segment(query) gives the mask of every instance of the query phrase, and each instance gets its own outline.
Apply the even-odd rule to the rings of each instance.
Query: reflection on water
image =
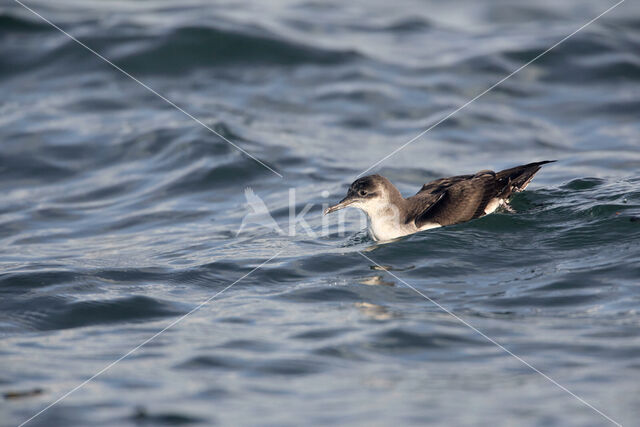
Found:
[[[395,316],[388,309],[383,306],[369,303],[365,302],[360,302],[354,304],[361,314],[372,319],[377,320],[388,320]]]
[[[415,266],[411,265],[401,268],[394,267],[389,265],[372,265],[371,264],[370,269],[374,270],[385,271],[406,271],[415,268]]]
[[[366,285],[370,285],[377,286],[375,285],[391,286],[395,286],[395,283],[392,281],[384,280],[382,275],[374,275],[360,280],[359,283]]]

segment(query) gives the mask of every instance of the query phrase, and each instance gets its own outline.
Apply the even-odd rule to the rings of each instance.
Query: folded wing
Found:
[[[463,175],[440,179],[424,185],[418,193],[408,199],[411,206],[416,227],[420,228],[425,225],[436,223],[443,226],[464,222],[484,215],[488,204],[496,200],[506,200],[515,192],[521,191],[525,188],[542,165],[552,161],[543,161],[519,166],[501,171],[497,173],[489,170],[481,171],[473,175]]]
[[[470,177],[456,181],[445,187],[439,186],[433,189],[439,193],[435,202],[415,217],[415,225],[419,228],[430,223],[436,223],[443,226],[464,222],[482,215],[486,206],[495,196],[498,192],[495,173],[488,171],[484,171]],[[415,197],[417,202],[421,197],[419,192]]]

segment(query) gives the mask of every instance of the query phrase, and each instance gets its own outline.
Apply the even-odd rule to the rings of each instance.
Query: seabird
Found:
[[[324,215],[349,206],[357,207],[366,213],[369,221],[371,235],[376,240],[389,240],[428,229],[460,223],[492,213],[501,205],[506,207],[512,194],[524,190],[543,165],[556,160],[531,163],[496,172],[489,170],[483,170],[471,175],[462,175],[438,179],[423,185],[418,193],[405,199],[397,188],[386,178],[380,175],[371,175],[360,178],[352,183],[344,199],[324,211]]]

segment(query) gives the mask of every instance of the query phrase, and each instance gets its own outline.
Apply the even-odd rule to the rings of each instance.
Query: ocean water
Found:
[[[353,178],[616,3],[612,1],[316,1],[312,0],[226,1],[128,1],[24,0],[27,5],[202,122],[197,122],[94,55],[13,0],[2,0],[0,10],[0,425],[19,425],[63,397],[26,424],[34,426],[219,425],[339,425],[553,426],[637,425],[640,412],[640,5],[626,1],[372,169],[390,178],[407,196],[431,179],[555,158],[513,202],[514,213],[502,212],[464,224],[420,233],[387,244],[374,243],[363,230],[357,211],[323,218],[323,206],[341,199]],[[248,195],[261,199],[283,232],[253,222]],[[282,178],[226,142],[220,135],[265,163]]]

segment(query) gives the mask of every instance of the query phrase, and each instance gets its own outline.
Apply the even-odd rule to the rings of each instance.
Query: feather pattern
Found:
[[[417,194],[407,199],[408,205],[408,211],[407,220],[413,220],[418,229],[427,224],[437,223],[442,226],[460,223],[485,215],[485,210],[490,203],[495,200],[507,200],[513,193],[523,191],[543,165],[554,161],[541,161],[511,168],[496,173],[489,170],[484,170],[472,175],[463,175],[439,179],[425,184]]]

